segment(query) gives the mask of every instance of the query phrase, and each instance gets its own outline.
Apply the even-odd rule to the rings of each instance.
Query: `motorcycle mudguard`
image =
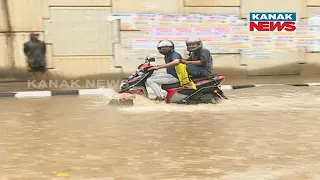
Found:
[[[223,95],[223,92],[216,86],[209,86],[201,88],[195,90],[191,88],[181,88],[183,87],[177,88],[171,88],[166,90],[167,92],[166,102],[169,103],[179,103],[188,104],[189,101],[193,102],[197,102],[201,103],[201,97],[204,97],[205,94],[211,94],[212,98],[214,98],[214,94],[217,93]],[[209,97],[208,95],[207,99]]]
[[[148,92],[146,88],[141,86],[136,86],[138,87],[133,87],[125,91],[120,92],[119,94],[119,98],[122,99],[133,99],[137,96],[135,95],[142,95],[146,97],[147,99],[148,97]]]
[[[167,103],[179,103],[184,99],[189,96],[182,94],[181,94],[176,91],[173,92],[169,94],[171,95],[167,95],[166,100]]]
[[[131,88],[126,92],[132,94],[142,95],[146,97],[148,97],[148,92],[146,88],[142,86],[138,86]]]

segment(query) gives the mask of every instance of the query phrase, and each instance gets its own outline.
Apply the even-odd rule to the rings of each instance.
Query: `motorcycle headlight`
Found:
[[[121,82],[120,87],[120,89],[125,89],[129,87],[129,85],[126,81],[122,81],[124,82]]]

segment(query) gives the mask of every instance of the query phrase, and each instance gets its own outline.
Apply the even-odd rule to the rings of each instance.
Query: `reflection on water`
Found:
[[[284,87],[257,88],[229,91],[225,93],[231,98],[218,105],[204,105],[190,106],[159,104],[155,104],[146,100],[138,99],[136,107],[124,108],[107,108],[104,97],[81,97],[67,96],[42,99],[0,99],[1,118],[0,131],[4,133],[0,138],[0,179],[73,179],[80,180],[84,179],[125,180],[137,179],[148,180],[162,179],[167,180],[185,179],[258,180],[301,180],[320,179],[320,117],[320,89],[311,87]],[[68,177],[58,177],[57,173],[66,172]]]

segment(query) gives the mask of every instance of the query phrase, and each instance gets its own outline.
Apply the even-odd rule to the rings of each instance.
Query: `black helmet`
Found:
[[[202,42],[199,38],[195,37],[190,37],[192,38],[188,38],[186,41],[187,50],[190,52],[194,52],[199,50],[202,49],[203,45],[202,46]],[[190,47],[190,44],[194,44],[195,43],[198,45],[195,47]]]
[[[161,42],[160,40],[157,46],[157,48],[160,54],[166,55],[174,51],[174,43],[172,41],[168,40],[162,40]]]

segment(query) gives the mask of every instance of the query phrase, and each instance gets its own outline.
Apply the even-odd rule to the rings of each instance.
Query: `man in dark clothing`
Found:
[[[187,49],[190,53],[190,57],[188,59],[184,60],[180,60],[180,63],[183,63],[187,65],[187,70],[190,75],[194,78],[198,78],[205,77],[209,76],[213,71],[213,62],[212,58],[211,53],[209,50],[204,48],[200,39],[195,37],[193,37],[186,40],[186,42]]]
[[[176,72],[174,66],[175,66],[180,63],[179,62],[182,57],[179,53],[174,50],[174,42],[168,40],[164,40],[159,42],[157,48],[160,54],[164,55],[165,63],[167,64],[151,67],[153,68],[149,68],[149,70],[158,70],[166,67],[167,73],[156,73],[149,77],[146,82],[151,88],[155,93],[157,97],[156,100],[163,100],[165,99],[165,95],[162,91],[162,90],[160,86],[162,84],[170,84],[179,82],[179,80]]]
[[[24,52],[27,57],[27,63],[30,70],[34,75],[38,72],[41,72],[42,74],[46,72],[46,47],[44,42],[38,39],[39,35],[40,34],[35,33],[31,33],[30,36],[30,41],[24,43]]]

